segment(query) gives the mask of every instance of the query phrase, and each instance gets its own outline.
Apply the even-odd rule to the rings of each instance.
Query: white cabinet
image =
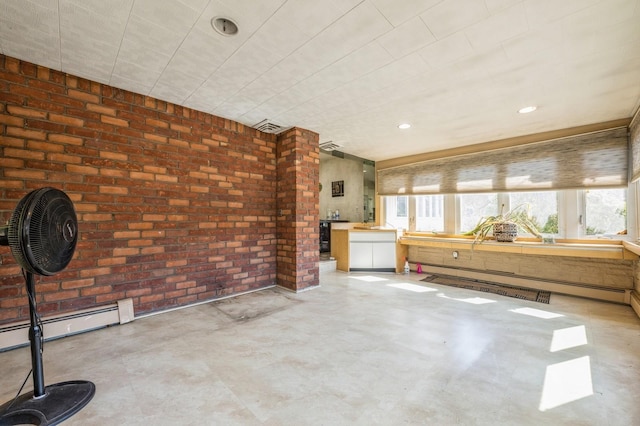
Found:
[[[373,246],[371,243],[357,242],[350,242],[349,247],[350,270],[359,269],[371,269],[373,266],[372,258],[373,260]]]
[[[373,248],[372,259],[372,267],[376,269],[389,269],[395,272],[396,268],[396,245],[395,241],[392,243],[376,244],[372,244]]]
[[[396,231],[364,231],[352,232],[349,233],[349,270],[354,271],[362,270],[383,271],[396,272]]]

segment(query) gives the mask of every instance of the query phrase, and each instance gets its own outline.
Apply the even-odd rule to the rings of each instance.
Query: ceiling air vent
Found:
[[[285,130],[287,130],[287,128],[271,122],[266,119],[254,125],[253,128],[254,128],[265,133],[276,134],[280,133]]]
[[[333,151],[341,147],[341,146],[331,141],[326,141],[328,142],[324,142],[319,145],[320,149],[324,150],[325,151]]]

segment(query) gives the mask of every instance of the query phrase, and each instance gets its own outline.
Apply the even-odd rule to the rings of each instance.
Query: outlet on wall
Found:
[[[452,255],[454,259],[456,259],[457,261],[458,257],[458,251],[453,251]]]

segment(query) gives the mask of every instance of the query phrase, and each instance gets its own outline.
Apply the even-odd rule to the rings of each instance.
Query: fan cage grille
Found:
[[[52,275],[64,269],[72,259],[77,241],[78,236],[77,227],[77,220],[72,202],[64,192],[53,188],[44,188],[30,192],[21,200],[12,215],[9,226],[8,235],[8,241],[14,256],[19,265],[30,272],[42,275]]]
[[[22,216],[25,207],[33,196],[35,196],[36,191],[32,191],[20,200],[20,201],[14,210],[10,219],[7,233],[7,237],[11,251],[18,264],[25,269],[29,270],[31,272],[35,272],[28,265],[25,254],[23,252],[22,248],[20,231],[22,227],[21,224],[23,219]]]

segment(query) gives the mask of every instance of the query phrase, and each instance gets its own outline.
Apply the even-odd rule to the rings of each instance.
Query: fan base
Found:
[[[33,392],[21,394],[12,406],[12,400],[0,406],[0,426],[9,425],[21,425],[28,424],[45,426],[50,425],[55,425],[74,415],[90,402],[95,393],[95,385],[88,381],[68,381],[46,386],[44,395],[38,398],[33,398]],[[6,413],[4,411],[11,406]]]

